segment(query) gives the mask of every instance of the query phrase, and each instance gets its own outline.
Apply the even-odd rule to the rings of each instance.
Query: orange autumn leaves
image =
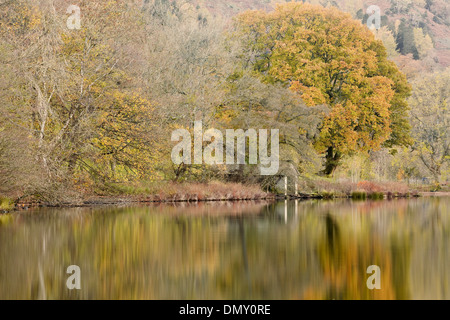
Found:
[[[356,90],[357,94],[351,99],[344,104],[340,103],[333,105],[331,111],[322,128],[320,139],[317,144],[327,146],[328,141],[333,141],[333,146],[339,149],[343,153],[348,153],[354,151],[361,151],[374,150],[378,148],[389,138],[391,133],[390,124],[390,101],[394,95],[394,91],[390,88],[392,84],[390,80],[383,77],[375,77],[367,80],[368,88],[366,92],[360,92]]]
[[[387,59],[382,43],[376,40],[370,31],[348,15],[337,10],[307,4],[289,3],[278,7],[272,12],[250,11],[242,14],[236,18],[237,31],[243,39],[248,51],[253,57],[254,71],[270,83],[281,82],[295,92],[299,93],[306,104],[310,106],[324,104],[329,105],[331,109],[323,124],[319,138],[315,142],[318,151],[323,152],[331,147],[343,154],[359,151],[376,150],[389,139],[393,130],[391,123],[391,108],[393,99],[402,100],[396,92],[397,83],[406,80],[396,75],[400,73]]]

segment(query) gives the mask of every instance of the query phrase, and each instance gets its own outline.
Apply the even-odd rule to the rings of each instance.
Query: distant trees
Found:
[[[405,13],[409,11],[409,10],[412,6],[414,2],[414,0],[391,0],[392,10],[397,13]],[[418,1],[424,1],[422,0],[415,0]]]
[[[428,34],[424,34],[423,29],[419,28],[414,28],[413,30],[414,40],[415,46],[416,46],[419,58],[421,59],[425,58],[428,54],[433,48],[433,42],[431,38]]]
[[[426,4],[425,8],[431,12],[433,13],[433,20],[435,23],[442,24],[448,26],[450,26],[450,19],[449,21],[450,13],[450,4],[448,1],[442,0],[426,0]]]
[[[399,53],[397,50],[397,44],[393,34],[389,29],[387,26],[382,26],[379,30],[375,30],[373,31],[377,40],[381,40],[383,43],[386,49],[387,54],[390,59],[397,57],[398,57]]]
[[[403,20],[399,25],[397,32],[397,48],[401,54],[406,55],[411,53],[415,59],[419,59],[419,54],[417,48],[415,44],[414,33],[414,28]]]

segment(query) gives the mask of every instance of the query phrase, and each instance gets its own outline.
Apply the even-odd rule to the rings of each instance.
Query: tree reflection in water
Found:
[[[279,202],[274,204],[249,202],[233,203],[205,203],[199,205],[83,208],[73,209],[46,209],[18,213],[0,218],[0,299],[270,299],[450,299],[449,261],[450,198],[424,198],[419,199],[368,202],[332,201]],[[74,264],[81,267],[81,290],[66,289],[67,267]],[[381,290],[369,290],[365,283],[370,275],[365,272],[369,265],[378,265],[381,269]]]

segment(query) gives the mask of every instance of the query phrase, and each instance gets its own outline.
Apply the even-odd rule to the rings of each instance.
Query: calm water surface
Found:
[[[198,205],[82,208],[72,209],[43,209],[0,216],[0,299],[450,299],[450,198],[422,198],[420,199],[367,202],[335,201],[278,202],[274,204],[258,203],[211,203]],[[81,290],[68,290],[66,268],[71,265],[78,265],[81,270]],[[365,284],[370,275],[365,272],[369,265],[379,265],[381,272],[381,290],[369,290]]]

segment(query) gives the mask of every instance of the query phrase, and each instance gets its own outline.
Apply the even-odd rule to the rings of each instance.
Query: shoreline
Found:
[[[421,197],[443,197],[450,196],[450,192],[421,192],[419,193]]]
[[[37,196],[29,195],[17,198],[0,195],[0,214],[9,212],[25,210],[32,208],[58,208],[89,207],[121,205],[190,203],[190,204],[213,202],[275,201],[290,200],[306,200],[310,199],[323,200],[342,199],[365,200],[387,200],[399,198],[434,197],[443,197],[450,196],[450,191],[444,190],[432,192],[425,189],[420,190],[399,184],[364,181],[357,184],[325,183],[316,182],[312,187],[294,192],[287,192],[279,190],[274,192],[264,191],[257,185],[237,183],[226,183],[218,181],[213,181],[205,183],[185,183],[181,184],[171,183],[161,185],[114,186],[111,192],[85,192],[59,197],[55,196],[53,200],[45,200]]]
[[[88,198],[84,200],[54,204],[36,201],[32,202],[18,202],[13,209],[0,211],[0,214],[3,213],[39,208],[85,208],[102,206],[150,204],[195,204],[213,202],[231,202],[266,201],[273,202],[285,200],[329,200],[338,199],[378,201],[386,200],[425,197],[441,197],[450,196],[450,192],[420,192],[413,194],[402,194],[390,195],[384,194],[383,198],[370,199],[370,197],[363,199],[356,199],[349,195],[344,195],[329,197],[319,194],[303,194],[293,195],[273,194],[263,197],[235,198],[218,198],[196,199],[185,199],[169,198],[161,199],[157,196],[138,197],[134,196],[101,196]]]

